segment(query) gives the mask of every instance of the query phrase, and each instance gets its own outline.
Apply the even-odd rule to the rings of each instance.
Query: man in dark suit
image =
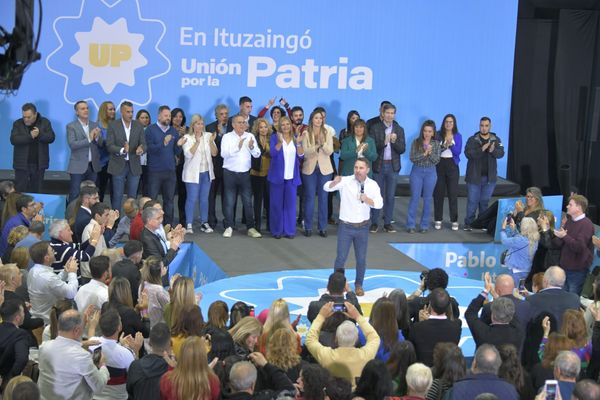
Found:
[[[345,275],[341,272],[334,272],[329,277],[327,287],[327,292],[322,295],[319,300],[313,301],[309,304],[307,315],[308,320],[312,323],[325,303],[331,302],[338,303],[343,303],[347,301],[354,305],[358,312],[362,315],[362,310],[355,293],[351,289],[347,282]]]
[[[212,180],[209,195],[209,208],[208,219],[209,225],[213,228],[215,228],[217,224],[216,210],[216,197],[218,193],[221,198],[221,210],[224,210],[224,196],[223,173],[223,159],[220,153],[222,137],[228,132],[227,129],[229,110],[225,104],[219,104],[215,109],[215,114],[216,120],[206,126],[206,131],[212,133],[210,134],[216,133],[215,143],[218,150],[218,154],[212,158],[213,168],[215,178]]]
[[[465,313],[465,316],[477,348],[483,344],[491,344],[497,347],[502,344],[513,344],[519,353],[520,352],[524,335],[517,321],[513,321],[515,310],[515,305],[510,299],[503,297],[499,297],[492,302],[491,311],[491,317],[492,323],[488,325],[478,318],[478,314],[488,296],[489,292],[484,289],[481,294],[474,298],[469,305]]]
[[[501,298],[506,298],[512,301],[515,306],[515,310],[514,319],[517,320],[522,332],[526,332],[526,328],[528,323],[531,318],[531,304],[523,299],[515,297],[513,293],[515,287],[513,277],[508,274],[501,274],[496,277],[494,289],[492,289],[491,277],[489,273],[484,274],[485,290],[489,293],[494,293],[494,299]],[[483,306],[480,318],[486,325],[490,325],[492,323],[491,312],[491,307],[494,302],[488,302]]]
[[[106,146],[110,156],[108,167],[108,173],[112,175],[112,183],[111,204],[114,209],[120,210],[125,189],[125,181],[127,181],[127,193],[128,197],[136,198],[138,185],[142,171],[140,161],[140,157],[146,150],[146,144],[143,126],[137,121],[133,119],[133,106],[131,102],[125,101],[120,105],[121,119],[110,122],[108,127],[107,134]]]
[[[75,235],[74,242],[80,242],[84,230],[92,218],[91,209],[94,204],[98,203],[99,199],[98,189],[95,187],[85,187],[80,189],[81,205],[77,211],[73,228],[73,232]]]
[[[143,249],[142,242],[135,240],[130,240],[123,245],[123,250],[125,258],[112,265],[111,269],[113,278],[119,276],[126,278],[129,281],[132,293],[133,304],[137,304],[138,300],[138,290],[141,277],[140,274],[139,265],[142,260]]]
[[[71,150],[71,154],[67,171],[70,175],[70,181],[69,202],[73,201],[78,195],[80,190],[80,185],[83,180],[88,180],[95,181],[97,174],[102,168],[100,162],[99,152],[98,148],[103,145],[104,140],[97,123],[89,120],[89,110],[87,102],[83,101],[78,101],[75,105],[76,119],[67,125],[67,141]]]
[[[161,235],[159,231],[163,221],[163,210],[152,207],[148,207],[142,211],[142,218],[144,225],[141,236],[143,249],[143,260],[150,256],[158,256],[162,258],[166,268],[176,256],[180,245],[183,241],[185,230],[180,225],[170,231],[166,239]],[[168,285],[168,273],[165,277]]]
[[[556,318],[557,324],[557,330],[560,330],[564,311],[568,309],[574,309],[576,310],[580,308],[580,302],[578,294],[567,292],[563,288],[566,278],[564,270],[557,266],[552,266],[545,271],[543,282],[543,289],[539,292],[528,297],[527,300],[531,305],[532,311],[531,315],[533,319],[542,312],[546,312],[550,313]]]
[[[11,299],[4,302],[0,307],[0,316],[3,322],[0,325],[0,375],[3,382],[7,382],[13,377],[21,374],[27,363],[29,355],[29,336],[27,332],[19,327],[24,322],[24,311],[21,300]]]
[[[415,323],[410,331],[409,339],[413,344],[415,348],[417,356],[417,360],[429,366],[433,365],[433,350],[436,344],[440,342],[451,342],[458,344],[460,339],[461,331],[461,319],[449,319],[447,315],[451,308],[450,296],[446,290],[441,288],[437,288],[432,291],[429,296],[429,305],[427,309],[421,312],[420,322]]]
[[[256,119],[256,117],[250,114],[252,111],[252,99],[247,96],[242,96],[239,100],[239,113],[236,115],[241,115],[244,119],[247,125],[245,129],[249,132],[251,131],[253,124]],[[233,131],[233,115],[228,120],[227,128],[227,132]]]
[[[374,178],[381,189],[382,195],[384,198],[384,231],[391,233],[397,232],[392,224],[397,177],[401,168],[400,155],[404,153],[406,148],[404,129],[395,121],[396,107],[391,104],[385,104],[383,108],[381,121],[374,123],[367,132],[375,140],[378,156],[376,160],[372,165]],[[370,233],[377,233],[380,210],[372,209],[371,214],[371,222]]]
[[[40,193],[45,171],[49,165],[49,144],[54,142],[55,138],[55,134],[49,120],[43,117],[38,113],[35,105],[31,103],[27,103],[22,106],[22,117],[14,122],[11,132],[10,141],[14,147],[13,156],[13,168],[15,171],[15,186],[17,192],[31,192]]]

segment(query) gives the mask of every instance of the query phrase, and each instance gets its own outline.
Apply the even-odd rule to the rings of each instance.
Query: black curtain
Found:
[[[592,138],[599,136],[591,131],[592,106],[594,89],[600,84],[600,74],[597,70],[600,63],[598,59],[600,43],[600,12],[596,9],[572,9],[574,5],[588,5],[583,3],[554,1],[550,4],[541,0],[522,0],[520,5],[516,41],[508,168],[508,178],[520,184],[523,190],[529,186],[540,186],[546,194],[560,194],[559,175],[560,165],[571,165],[571,183],[594,204],[600,203],[599,174],[591,172],[599,165],[593,161],[600,159],[599,146],[592,143]]]

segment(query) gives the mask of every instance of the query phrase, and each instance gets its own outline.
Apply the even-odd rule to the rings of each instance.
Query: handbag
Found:
[[[523,249],[526,247],[528,247],[529,244],[526,245],[512,252],[509,252],[509,249],[504,250],[501,254],[500,257],[500,263],[503,267],[508,257],[514,253]]]

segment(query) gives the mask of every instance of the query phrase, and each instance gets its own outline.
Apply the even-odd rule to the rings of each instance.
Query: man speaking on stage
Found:
[[[358,297],[364,295],[363,284],[365,272],[371,209],[381,209],[383,205],[383,200],[378,184],[367,176],[370,170],[368,160],[362,157],[357,159],[354,165],[354,176],[336,176],[334,180],[324,184],[323,189],[328,192],[340,190],[340,203],[339,222],[337,241],[337,254],[334,266],[335,271],[345,272],[345,264],[351,245],[354,245],[356,264],[355,292]]]

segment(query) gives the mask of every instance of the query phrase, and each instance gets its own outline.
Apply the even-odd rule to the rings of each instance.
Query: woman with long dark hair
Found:
[[[356,159],[361,158],[366,158],[369,162],[369,168],[378,156],[376,146],[374,139],[368,135],[365,121],[358,119],[353,126],[353,133],[342,141],[342,144],[340,154],[340,175],[345,176],[352,175]],[[369,171],[369,177],[372,177],[372,171]]]
[[[460,155],[462,147],[462,137],[458,130],[456,118],[453,114],[447,114],[443,119],[442,125],[436,136],[441,145],[440,160],[436,167],[437,175],[437,180],[434,192],[434,226],[436,230],[442,229],[444,197],[448,197],[450,220],[452,230],[457,231],[459,227],[457,201],[458,193],[459,169]]]
[[[390,372],[393,382],[393,394],[396,396],[401,396],[406,395],[407,391],[406,377],[406,373],[409,366],[417,362],[417,359],[415,349],[413,345],[410,341],[402,341],[395,344],[390,353],[390,356],[386,364],[387,367]]]
[[[409,335],[411,325],[410,316],[408,306],[408,301],[405,292],[401,289],[394,289],[387,297],[394,303],[396,312],[396,319],[398,328],[402,333],[402,334],[406,339]]]
[[[360,119],[360,115],[357,110],[352,110],[348,112],[346,120],[346,127],[341,130],[339,134],[339,141],[342,146],[344,140],[349,137],[353,134],[353,126],[356,121]],[[340,157],[338,163],[338,171],[342,171],[343,167],[344,161],[341,157],[341,149],[340,152]]]
[[[453,385],[457,381],[466,376],[466,363],[462,351],[456,344],[449,342],[440,342],[435,345],[433,353],[433,365],[432,369],[433,381],[426,397],[427,400],[439,400],[443,398],[445,394]]]
[[[130,335],[134,337],[137,332],[141,332],[145,338],[149,338],[149,324],[147,319],[142,318],[141,313],[146,313],[148,306],[148,299],[144,292],[138,299],[138,304],[134,305],[133,303],[131,287],[129,281],[124,277],[119,276],[113,278],[108,288],[109,294],[109,301],[103,306],[103,310],[106,307],[114,308],[120,314],[122,325],[122,331],[125,336]]]
[[[182,179],[184,161],[184,157],[181,155],[177,157],[176,170],[177,188],[179,221],[182,225],[185,224],[186,218],[186,213],[185,206],[187,195],[185,184]],[[179,136],[178,139],[184,136],[188,131],[186,124],[186,117],[184,111],[180,108],[175,108],[171,110],[171,126],[177,130]]]
[[[391,350],[396,343],[404,340],[402,333],[398,328],[396,318],[395,304],[388,297],[383,297],[376,300],[372,308],[369,322],[377,332],[380,338],[380,345],[375,358],[385,362],[389,359]],[[359,341],[363,347],[366,343],[366,338],[359,328]]]
[[[498,351],[502,360],[502,363],[498,372],[498,377],[501,378],[510,383],[514,386],[519,394],[521,400],[533,399],[535,395],[533,391],[531,378],[520,362],[520,356],[513,344],[502,344],[498,347]]]
[[[147,157],[147,153],[143,153],[140,157],[140,162],[142,169],[142,174],[140,179],[140,183],[138,191],[138,195],[141,191],[142,196],[148,196],[148,180]],[[136,120],[143,126],[144,130],[151,124],[151,117],[149,113],[146,109],[140,109],[136,114]]]
[[[413,141],[410,152],[410,159],[413,164],[409,179],[411,192],[411,198],[409,204],[407,219],[406,228],[409,233],[416,233],[416,216],[418,204],[421,197],[423,198],[423,207],[420,225],[420,233],[426,233],[429,229],[431,214],[431,205],[433,198],[433,193],[437,179],[436,165],[440,162],[440,144],[434,137],[436,130],[435,122],[431,120],[427,120],[422,124],[418,138]]]
[[[388,396],[392,395],[393,389],[392,377],[389,371],[382,360],[375,359],[368,362],[364,367],[354,392],[354,397],[361,397],[366,400],[382,400]]]

